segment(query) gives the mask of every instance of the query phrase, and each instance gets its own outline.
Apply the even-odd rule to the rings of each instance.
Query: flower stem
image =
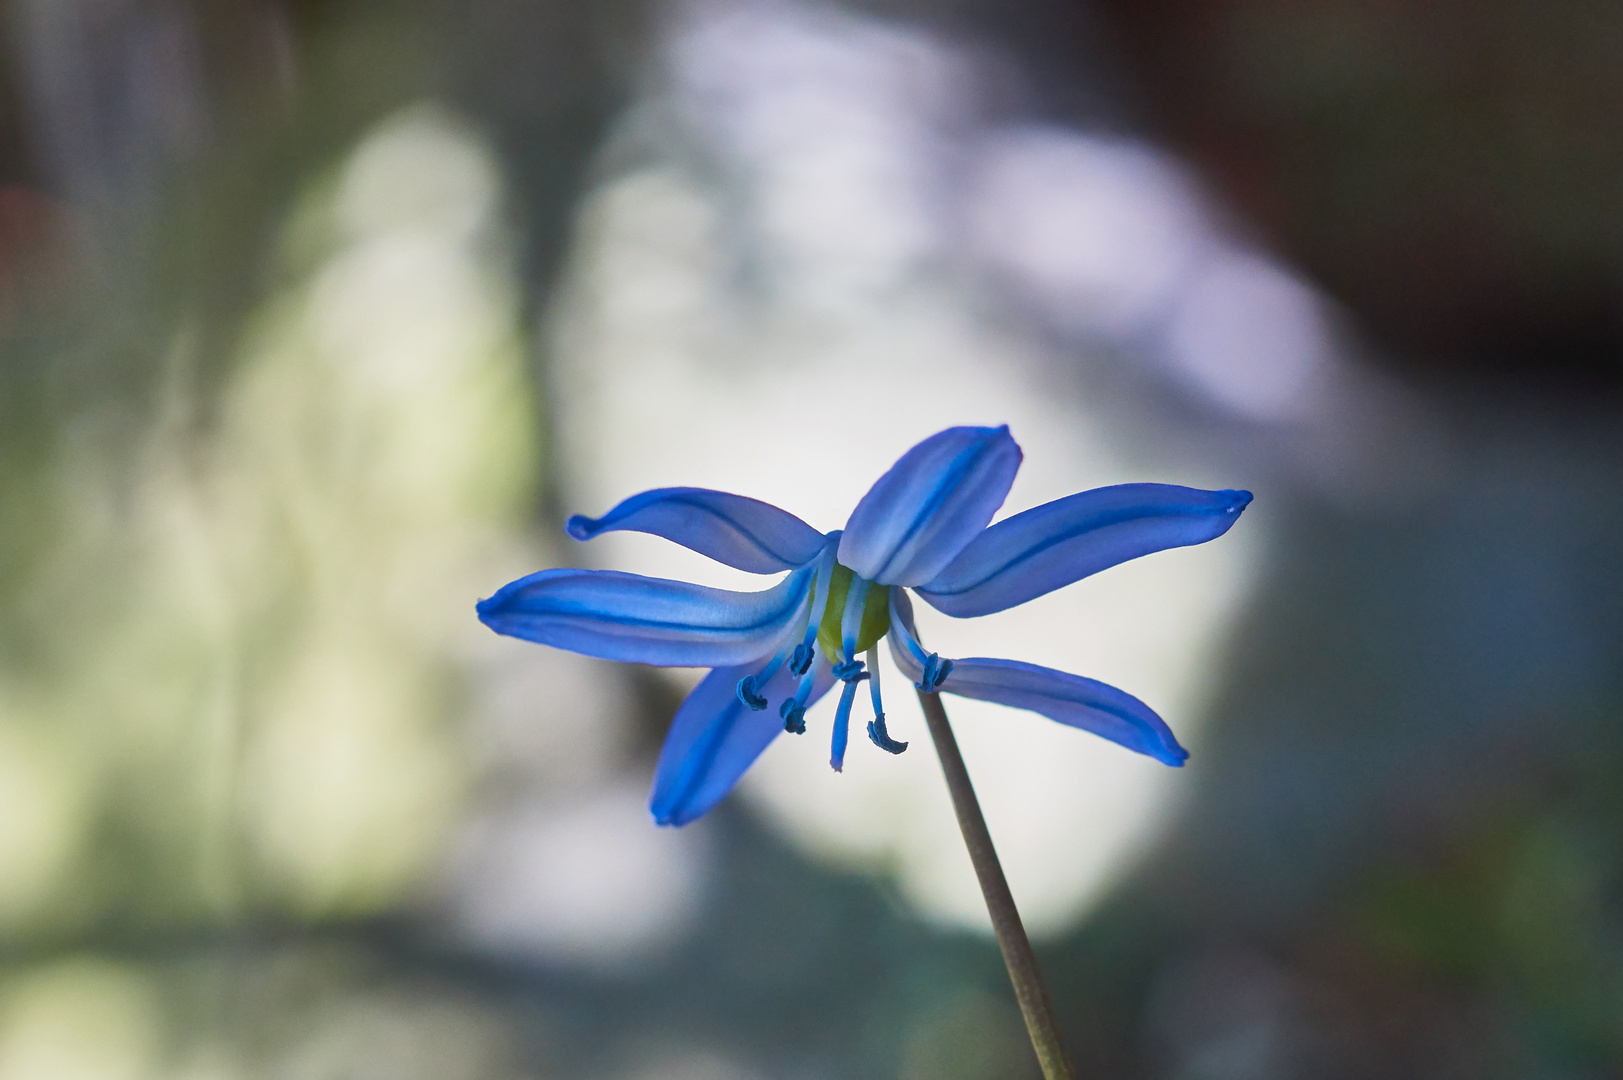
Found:
[[[979,881],[1011,981],[1045,1080],[1075,1080],[1032,948],[1025,932],[939,694],[919,692],[919,697],[943,770],[961,831]]]

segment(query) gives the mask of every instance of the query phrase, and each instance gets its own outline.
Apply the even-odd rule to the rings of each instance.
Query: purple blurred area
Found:
[[[682,681],[494,639],[472,621],[474,599],[539,566],[583,563],[682,577],[698,571],[657,546],[568,546],[560,522],[664,483],[738,487],[829,527],[902,447],[949,422],[1010,422],[1028,461],[1006,513],[1087,485],[1146,479],[1256,492],[1233,538],[1089,583],[973,633],[936,621],[941,648],[1019,656],[1109,679],[1158,706],[1195,753],[1179,773],[967,704],[955,717],[1082,1074],[1185,1080],[1623,1075],[1623,649],[1623,9],[1598,1],[1217,0],[822,3],[798,0],[9,0],[0,7],[0,1080],[187,1078],[987,1080],[1037,1075],[923,739],[894,763],[858,755],[846,778],[803,767],[823,747],[779,739],[741,793],[689,830],[655,829],[644,792]]]

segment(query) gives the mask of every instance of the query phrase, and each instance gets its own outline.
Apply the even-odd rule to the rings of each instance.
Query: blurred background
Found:
[[[1620,1077],[1623,1060],[1623,8],[1596,0],[1205,0],[852,0],[5,0],[0,6],[0,1080],[1024,1080],[1037,1076],[920,718],[895,700],[890,729],[915,747],[896,759],[856,741],[843,776],[825,767],[830,705],[811,713],[811,739],[778,739],[726,804],[686,830],[656,829],[644,804],[663,727],[695,674],[608,665],[493,636],[473,619],[473,601],[534,568],[585,564],[757,589],[753,580],[647,536],[568,542],[561,520],[669,483],[723,488],[774,501],[827,530],[913,441],[952,423],[1010,424],[1027,457],[1005,513],[1094,485],[1143,480],[1253,489],[1258,500],[1228,537],[1126,565],[1008,613],[960,624],[923,610],[921,630],[944,655],[1012,656],[1109,680],[1156,706],[1194,754],[1176,771],[1031,715],[950,700],[960,737],[1083,1075],[1176,1080]]]

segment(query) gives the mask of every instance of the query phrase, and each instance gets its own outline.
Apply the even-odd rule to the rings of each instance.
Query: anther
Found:
[[[870,738],[878,747],[892,754],[899,754],[906,750],[909,743],[895,740],[888,734],[883,713],[879,713],[867,724],[867,730]]]
[[[836,679],[847,682],[859,682],[868,677],[864,669],[864,664],[861,660],[849,659],[833,666],[832,673]]]
[[[936,693],[954,666],[954,661],[942,658],[937,654],[931,653],[926,660],[920,680],[915,684],[918,690],[924,693]]]
[[[795,734],[804,734],[806,730],[805,719],[804,721],[805,708],[796,704],[795,699],[787,698],[780,706],[780,716],[783,720],[785,731]]]
[[[815,656],[815,646],[804,643],[797,644],[788,662],[789,671],[797,678],[805,675],[812,663]]]
[[[747,675],[738,682],[736,689],[737,696],[741,703],[754,711],[762,711],[768,707],[768,699],[756,692],[756,677],[752,675]]]

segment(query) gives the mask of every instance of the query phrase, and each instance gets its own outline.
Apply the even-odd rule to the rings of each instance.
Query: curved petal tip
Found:
[[[797,571],[764,592],[741,593],[617,572],[560,568],[541,571],[509,583],[475,607],[482,622],[497,633],[604,659],[667,666],[725,666],[772,654],[782,639],[803,625],[811,571]]]
[[[640,532],[665,538],[718,561],[752,573],[771,574],[796,568],[816,557],[826,543],[823,534],[789,512],[759,500],[720,491],[698,488],[665,488],[646,491],[624,500],[599,519],[576,514],[567,520],[564,531],[580,542],[614,531]]]
[[[1009,517],[977,534],[939,574],[919,588],[920,596],[943,613],[959,618],[976,617],[1015,606],[1117,564],[1158,551],[1208,542],[1227,533],[1252,500],[1251,492],[1235,490],[1210,491],[1171,485],[1138,483],[1092,489],[1046,503]]]

